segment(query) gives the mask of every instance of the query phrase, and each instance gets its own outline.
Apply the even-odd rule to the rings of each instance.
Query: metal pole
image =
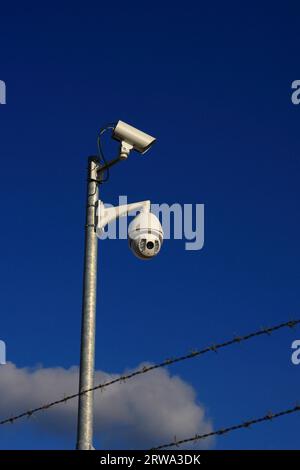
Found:
[[[95,347],[96,301],[97,261],[97,251],[98,243],[95,224],[96,222],[96,207],[98,200],[98,194],[97,171],[99,168],[99,160],[95,157],[90,157],[88,161],[87,205],[86,210],[85,241],[84,271],[82,316],[81,339],[80,373],[79,392],[90,389],[94,386],[94,365]],[[79,396],[78,413],[77,446],[77,450],[89,450],[93,449],[93,392],[89,392]]]

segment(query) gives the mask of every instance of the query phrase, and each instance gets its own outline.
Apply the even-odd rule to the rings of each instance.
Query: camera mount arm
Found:
[[[142,212],[149,213],[151,208],[151,201],[148,200],[134,203],[117,206],[106,208],[100,199],[98,202],[98,207],[97,214],[98,212],[97,232],[101,234],[105,226],[120,217],[125,216],[131,212],[139,210]]]
[[[123,160],[119,157],[116,158],[108,162],[104,165],[99,167],[97,171],[97,176],[98,178],[97,180],[100,184],[101,182],[102,173],[110,168],[121,161]]]

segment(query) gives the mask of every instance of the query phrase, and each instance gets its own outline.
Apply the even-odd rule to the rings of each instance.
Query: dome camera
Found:
[[[159,220],[152,212],[142,212],[136,216],[129,225],[128,230],[128,235],[129,247],[138,258],[146,260],[152,258],[158,254],[161,248],[163,241],[163,230]]]

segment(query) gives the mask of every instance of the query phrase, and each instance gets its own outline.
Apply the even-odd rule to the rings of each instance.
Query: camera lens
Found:
[[[146,245],[147,249],[151,250],[152,249],[154,248],[154,243],[152,241],[148,241]]]

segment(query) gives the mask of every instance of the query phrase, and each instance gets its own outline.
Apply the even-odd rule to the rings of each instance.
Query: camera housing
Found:
[[[129,247],[138,258],[145,260],[155,257],[160,251],[163,241],[163,230],[159,220],[153,213],[142,211],[132,220],[128,227],[128,237]]]
[[[120,120],[119,120],[113,131],[112,137],[116,140],[121,141],[120,159],[127,159],[129,152],[133,149],[142,154],[144,154],[153,144],[157,140],[151,136]]]

